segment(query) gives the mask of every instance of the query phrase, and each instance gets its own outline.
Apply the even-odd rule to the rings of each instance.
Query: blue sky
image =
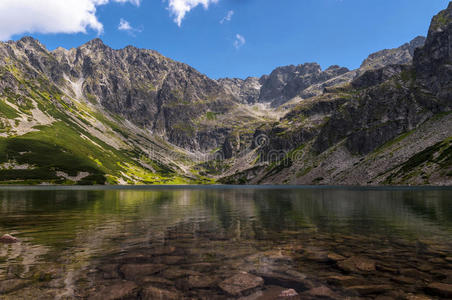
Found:
[[[258,76],[269,73],[278,66],[308,62],[317,62],[324,68],[334,64],[356,69],[371,52],[387,48],[397,47],[419,35],[426,35],[432,15],[447,7],[448,0],[233,0],[50,0],[36,0],[47,10],[42,14],[39,7],[31,7],[32,0],[0,0],[0,12],[8,16],[11,20],[4,19],[5,24],[0,20],[0,39],[18,39],[27,34],[38,39],[51,50],[59,46],[67,48],[76,47],[96,37],[100,37],[108,45],[114,48],[121,48],[127,45],[156,50],[168,57],[186,63],[213,78]],[[122,18],[124,30],[118,30]],[[76,14],[80,19],[68,20]],[[79,7],[82,2],[88,6],[84,8]],[[50,9],[55,2],[58,7]],[[78,7],[70,7],[72,2]],[[202,3],[208,3],[208,9]]]

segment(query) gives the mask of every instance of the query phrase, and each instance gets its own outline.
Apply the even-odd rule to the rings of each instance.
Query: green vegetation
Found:
[[[442,11],[434,17],[433,22],[434,29],[437,30],[438,28],[446,26],[446,25],[452,21],[449,16],[448,12],[446,11]]]
[[[404,133],[393,139],[384,144],[375,150],[374,153],[378,154],[389,148],[394,145],[402,141],[409,136],[415,131],[414,130]]]
[[[422,179],[428,180],[428,176],[423,172],[422,167],[427,165],[436,164],[438,165],[440,169],[447,170],[452,164],[452,137],[445,140],[427,148],[424,150],[414,155],[408,160],[400,166],[400,169],[396,172],[390,175],[385,181],[386,184],[390,184],[397,178],[402,178],[403,181],[415,175],[422,175]]]
[[[0,99],[0,115],[9,119],[14,119],[19,117],[19,112],[12,107],[13,106],[8,105],[5,101]]]
[[[209,111],[206,114],[206,116],[207,120],[212,121],[216,120],[217,113]]]

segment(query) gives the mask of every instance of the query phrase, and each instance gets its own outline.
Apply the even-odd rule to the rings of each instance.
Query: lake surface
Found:
[[[14,244],[0,244],[0,299],[130,299],[221,299],[245,297],[249,299],[298,299],[294,297],[277,298],[283,291],[292,288],[304,299],[343,299],[350,297],[369,299],[437,299],[451,297],[452,277],[452,189],[373,189],[228,187],[152,188],[140,187],[131,189],[107,188],[0,188],[0,235],[10,233],[21,241]]]

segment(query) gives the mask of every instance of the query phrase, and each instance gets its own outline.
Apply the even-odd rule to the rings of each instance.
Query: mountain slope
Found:
[[[450,66],[451,56],[448,37],[452,32],[452,3],[448,8],[433,19],[425,46],[414,51],[414,62],[410,65],[387,65],[377,70],[369,69],[356,78],[348,85],[329,89],[322,95],[301,102],[277,124],[269,124],[260,128],[255,135],[256,139],[265,137],[265,142],[250,148],[256,158],[251,164],[242,164],[221,180],[228,183],[354,184],[452,184],[451,161],[452,126],[450,113],[452,106],[450,82]]]

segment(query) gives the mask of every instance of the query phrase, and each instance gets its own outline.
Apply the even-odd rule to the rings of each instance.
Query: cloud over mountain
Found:
[[[130,3],[137,6],[140,5],[141,0],[44,0],[37,1],[20,0],[0,0],[0,40],[5,40],[10,39],[14,34],[29,33],[83,33],[90,29],[97,31],[100,34],[103,30],[103,25],[98,19],[96,15],[96,8],[101,5],[105,5],[112,2],[123,3]]]
[[[182,22],[182,21],[188,12],[189,12],[194,8],[200,5],[201,5],[206,9],[208,8],[210,4],[214,3],[218,3],[219,0],[169,0],[169,6],[168,8],[171,14],[174,17],[174,21],[179,25],[177,26],[181,26]]]

